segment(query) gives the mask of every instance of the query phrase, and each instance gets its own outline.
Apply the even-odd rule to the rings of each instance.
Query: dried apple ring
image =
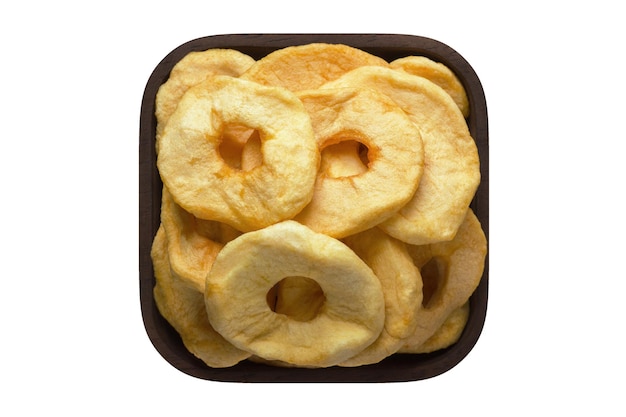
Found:
[[[383,59],[359,49],[342,44],[316,43],[290,46],[272,52],[254,63],[241,77],[264,85],[281,86],[295,92],[304,90],[317,88],[323,84],[334,79],[351,70],[358,67],[368,65],[388,66],[387,62]]]
[[[417,325],[418,311],[421,307],[422,301],[422,281],[419,270],[414,264],[407,250],[405,243],[391,237],[378,228],[373,228],[348,237],[343,240],[372,270],[381,282],[385,303],[385,321],[383,330],[377,339],[362,351],[338,365],[342,366],[351,367],[377,363],[394,353],[403,346],[405,338],[413,334]]]
[[[251,57],[237,50],[216,48],[203,51],[194,51],[190,52],[174,65],[166,82],[160,86],[155,99],[155,115],[157,120],[156,137],[160,137],[166,124],[185,92],[191,87],[214,75],[226,75],[236,77],[243,73],[254,64],[255,60]]]
[[[297,222],[288,220],[257,231],[248,232],[226,244],[216,259],[207,277],[205,302],[211,323],[215,329],[234,345],[265,360],[278,361],[300,366],[329,367],[343,361],[361,351],[378,337],[384,325],[384,301],[380,282],[371,270],[356,254],[340,241],[316,232]],[[273,311],[266,296],[276,284],[288,277],[304,277],[316,281],[323,291],[325,299],[317,315],[305,322]]]
[[[301,102],[291,91],[278,87],[269,87],[227,76],[215,76],[189,89],[183,97],[160,138],[157,164],[162,180],[178,205],[198,218],[223,222],[244,232],[261,228],[292,217],[311,201],[320,157],[309,116]],[[231,167],[220,155],[219,148],[224,127],[229,124],[246,126],[258,132],[261,143],[262,164],[248,171]]]
[[[162,225],[158,230],[153,243],[151,254],[156,281],[153,291],[155,303],[160,313],[179,334],[185,347],[195,356],[211,367],[217,368],[230,367],[249,357],[250,353],[240,350],[227,341],[212,328],[208,319],[204,303],[203,293],[198,291],[179,281],[172,275],[169,263],[167,238]]]
[[[423,306],[417,314],[418,325],[414,333],[406,340],[402,351],[410,353],[412,349],[418,348],[437,331],[451,313],[465,303],[476,289],[483,275],[487,250],[486,237],[478,219],[471,209],[467,209],[465,218],[454,239],[450,241],[418,246],[408,245],[408,250],[415,264],[420,270],[423,282]]]
[[[399,70],[415,75],[423,77],[433,82],[442,88],[450,95],[457,105],[466,119],[469,115],[469,101],[464,87],[456,75],[445,65],[423,56],[407,56],[392,61],[389,65],[392,69]]]
[[[330,89],[359,86],[372,88],[388,96],[403,109],[420,131],[424,150],[424,169],[417,192],[397,213],[379,225],[387,233],[410,244],[419,245],[452,239],[462,221],[480,182],[479,158],[476,144],[470,134],[466,122],[457,106],[452,99],[443,89],[427,79],[388,68],[371,66],[358,68],[321,87]]]
[[[206,276],[215,258],[225,243],[232,239],[241,233],[224,223],[208,220],[199,219],[182,209],[172,198],[166,187],[162,187],[161,222],[167,236],[169,261],[172,272],[180,280],[203,294]]]
[[[391,217],[413,197],[422,175],[423,147],[419,131],[402,110],[391,99],[370,89],[349,88],[309,90],[297,93],[310,115],[316,139],[323,158],[325,148],[345,142],[360,143],[367,147],[368,166],[365,172],[347,176],[328,175],[328,169],[322,169],[318,173],[312,200],[294,219],[321,233],[337,238],[341,238],[370,228]],[[321,167],[327,163],[322,160]]]

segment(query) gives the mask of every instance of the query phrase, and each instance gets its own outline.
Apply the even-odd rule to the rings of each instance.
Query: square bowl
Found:
[[[453,368],[473,349],[482,331],[487,311],[489,259],[487,254],[484,272],[479,285],[470,298],[470,317],[458,342],[448,348],[426,354],[395,354],[376,364],[354,367],[334,367],[318,369],[280,368],[246,360],[230,368],[210,368],[186,349],[178,334],[160,314],[152,297],[155,280],[150,253],[152,242],[160,223],[160,215],[162,184],[156,165],[155,140],[156,133],[155,98],[159,87],[166,81],[173,66],[189,52],[217,48],[236,49],[258,60],[272,51],[290,46],[317,42],[346,44],[378,56],[389,61],[406,56],[420,55],[442,63],[454,72],[466,90],[470,107],[470,114],[467,120],[470,132],[476,143],[480,158],[481,181],[471,205],[483,228],[485,235],[489,240],[489,160],[487,110],[484,93],[480,81],[471,66],[458,52],[438,41],[421,36],[386,34],[235,34],[203,37],[185,43],[173,50],[156,66],[145,87],[140,115],[139,168],[139,267],[140,303],[145,328],[152,343],[165,360],[182,372],[201,379],[228,382],[400,382],[421,380],[437,376]]]

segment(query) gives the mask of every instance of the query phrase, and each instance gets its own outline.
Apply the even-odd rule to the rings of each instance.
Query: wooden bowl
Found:
[[[467,122],[471,133],[477,144],[481,163],[481,182],[471,206],[483,226],[485,234],[489,239],[489,162],[487,109],[483,90],[479,79],[469,63],[452,48],[435,40],[419,36],[386,34],[236,34],[203,37],[183,44],[172,51],[156,66],[145,87],[140,117],[139,170],[139,277],[141,310],[146,331],[155,348],[170,364],[182,372],[201,379],[234,382],[396,382],[422,380],[440,375],[457,365],[472,349],[480,336],[486,316],[488,293],[488,255],[480,284],[470,299],[471,311],[468,322],[459,341],[449,348],[427,354],[395,354],[376,364],[352,368],[336,367],[319,369],[279,368],[245,360],[232,368],[212,369],[188,352],[177,333],[160,314],[153,299],[154,276],[150,253],[152,242],[160,223],[160,212],[162,183],[156,167],[155,141],[156,121],[154,114],[157,89],[167,80],[171,68],[188,52],[205,50],[211,48],[229,48],[238,50],[258,60],[274,50],[289,46],[316,42],[341,43],[361,49],[390,61],[404,56],[421,55],[442,63],[454,71],[466,89],[471,111]]]

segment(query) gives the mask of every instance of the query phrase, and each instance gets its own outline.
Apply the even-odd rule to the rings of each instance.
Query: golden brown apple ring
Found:
[[[479,221],[471,209],[467,209],[465,218],[453,240],[426,245],[414,246],[409,244],[408,249],[415,264],[420,270],[423,283],[423,306],[417,314],[418,325],[415,331],[406,341],[402,351],[410,353],[412,348],[418,348],[437,331],[451,313],[465,303],[476,289],[483,275],[487,250],[486,238]]]
[[[157,165],[163,182],[178,205],[198,218],[223,222],[243,231],[255,230],[292,217],[311,201],[320,157],[309,116],[301,102],[294,93],[279,87],[267,87],[248,81],[226,76],[215,76],[189,89],[179,103],[160,138]],[[248,171],[233,168],[219,155],[219,147],[224,126],[229,124],[246,126],[260,133],[262,164]]]
[[[226,244],[216,259],[207,278],[205,300],[210,321],[214,328],[234,345],[266,360],[284,362],[300,366],[329,367],[347,359],[362,350],[376,339],[382,330],[384,319],[384,301],[380,283],[369,267],[343,243],[326,235],[314,232],[302,224],[288,220],[260,230],[246,233]],[[285,277],[305,277],[316,281],[324,292],[325,301],[318,315],[307,321],[295,320],[286,315],[274,312],[267,301],[267,293]]]
[[[420,130],[424,149],[424,169],[419,186],[412,199],[393,216],[379,225],[386,233],[409,243],[419,245],[452,239],[463,219],[480,181],[479,159],[476,145],[470,134],[466,123],[459,109],[450,96],[440,87],[425,78],[408,74],[388,68],[371,66],[358,68],[323,86],[322,88],[334,88],[355,86],[368,87],[387,95],[402,108]]]
[[[405,338],[414,333],[417,325],[418,311],[421,307],[422,301],[422,281],[419,270],[414,264],[407,250],[405,243],[391,237],[378,228],[373,228],[348,237],[343,240],[372,270],[381,282],[385,303],[385,319],[384,328],[378,338],[370,345],[354,356],[339,364],[341,366],[351,367],[377,363],[394,353],[403,346]]]
[[[430,337],[420,346],[404,346],[399,349],[397,353],[428,353],[447,348],[454,344],[459,340],[468,321],[470,308],[468,301],[460,307],[454,310],[446,319],[442,325],[438,328],[434,334]]]
[[[232,239],[241,233],[224,223],[199,219],[182,209],[172,198],[166,187],[162,187],[161,222],[167,236],[169,261],[172,272],[180,280],[203,294],[206,276],[215,258],[225,243]]]
[[[423,56],[408,56],[394,60],[389,64],[392,69],[399,70],[415,75],[423,77],[433,82],[442,88],[450,95],[457,105],[466,119],[469,115],[469,104],[467,95],[464,87],[456,75],[445,65]]]
[[[172,326],[179,334],[185,347],[195,356],[211,367],[219,368],[232,366],[249,357],[250,353],[238,349],[228,342],[211,327],[205,309],[203,293],[197,291],[176,279],[171,273],[168,257],[167,238],[164,230],[161,226],[158,230],[152,246],[151,253],[156,282],[153,292],[155,302],[160,313]]]
[[[356,48],[341,44],[313,43],[286,47],[275,51],[256,61],[241,77],[265,85],[281,86],[295,92],[304,90],[317,88],[323,84],[334,79],[355,68],[366,65],[388,66],[387,62],[383,59]]]
[[[368,229],[391,217],[412,198],[418,186],[422,172],[423,153],[420,132],[401,109],[389,98],[372,90],[355,88],[311,90],[300,92],[298,96],[310,115],[316,139],[322,156],[326,147],[346,141],[362,143],[368,148],[368,166],[366,171],[356,175],[335,177],[327,175],[327,170],[319,170],[312,200],[294,219],[316,231],[337,238],[341,238]]]
[[[174,65],[166,82],[162,84],[156,94],[155,106],[155,115],[157,120],[156,137],[159,138],[166,124],[185,92],[191,87],[214,75],[226,75],[236,77],[242,74],[256,62],[253,58],[239,51],[230,49],[210,49],[205,51],[194,51],[189,53]]]

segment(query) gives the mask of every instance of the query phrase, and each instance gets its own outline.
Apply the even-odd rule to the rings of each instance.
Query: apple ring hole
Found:
[[[323,290],[317,282],[311,278],[299,276],[293,276],[284,278],[273,286],[268,292],[266,297],[268,305],[273,312],[285,315],[294,320],[303,322],[311,320],[319,314],[326,300]]]
[[[443,290],[447,274],[448,266],[446,261],[439,257],[433,257],[421,267],[420,271],[422,278],[423,285],[422,290],[423,295],[422,306],[427,309],[433,306],[436,302]]]
[[[228,124],[224,126],[220,139],[220,143],[218,149],[220,156],[229,167],[237,170],[248,171],[259,165],[262,159],[260,152],[260,136],[259,131],[240,124]]]
[[[369,150],[367,146],[358,140],[347,137],[342,137],[326,141],[327,145],[324,146],[321,151],[321,159],[320,172],[326,176],[332,178],[348,177],[358,175],[367,171],[370,162],[369,155]]]

